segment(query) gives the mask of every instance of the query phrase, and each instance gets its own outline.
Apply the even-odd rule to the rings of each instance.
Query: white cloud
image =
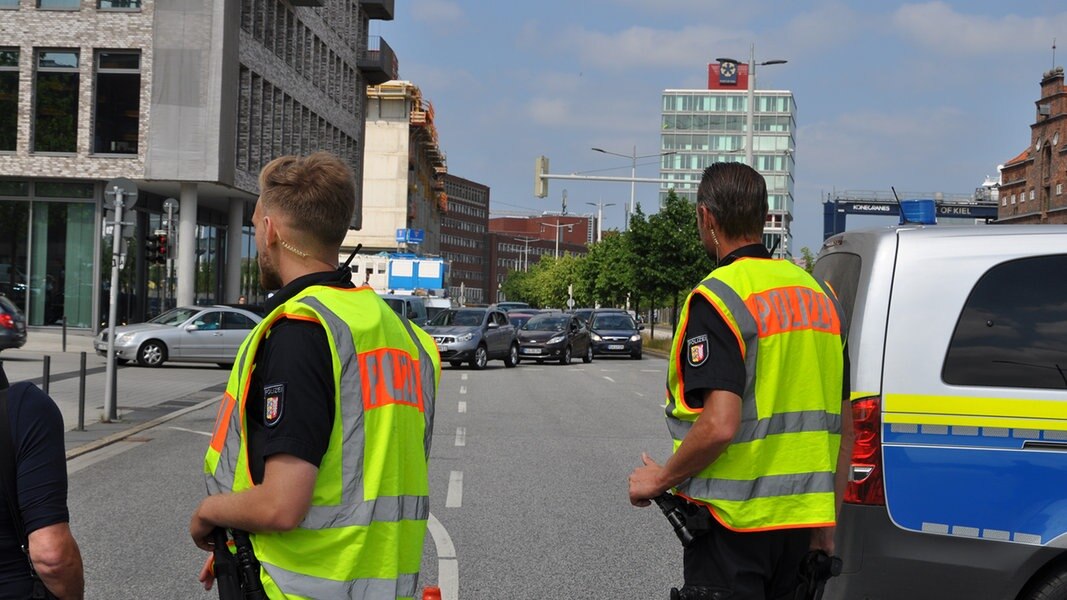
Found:
[[[925,46],[930,50],[952,56],[995,55],[1030,52],[1051,47],[1053,39],[1067,28],[1067,13],[1035,17],[1023,17],[1011,14],[995,17],[960,13],[943,1],[901,6],[892,16],[892,24],[905,36]]]
[[[452,26],[465,24],[466,19],[462,9],[458,3],[447,0],[413,0],[412,5],[412,15],[415,20],[430,23],[435,23],[439,25],[448,25]]]
[[[709,62],[712,52],[747,48],[747,41],[752,35],[736,30],[729,30],[711,26],[690,26],[679,30],[659,29],[642,26],[635,26],[618,32],[607,33],[572,26],[559,34],[552,43],[559,49],[576,55],[579,64],[619,71],[656,67],[669,68],[678,68],[694,62]],[[701,58],[702,53],[709,58]]]

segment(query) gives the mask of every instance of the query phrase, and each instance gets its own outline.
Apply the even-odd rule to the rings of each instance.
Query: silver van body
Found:
[[[862,434],[874,457],[862,458],[854,451],[850,487],[862,500],[846,496],[837,531],[837,552],[844,562],[843,574],[827,584],[826,599],[938,600],[1067,598],[1067,282],[1067,225],[971,227],[912,226],[842,233],[825,241],[813,273],[834,287],[846,312],[853,404],[865,402],[868,428]]]

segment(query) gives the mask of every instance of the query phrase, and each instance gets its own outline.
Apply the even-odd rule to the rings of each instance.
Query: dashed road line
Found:
[[[206,432],[189,429],[181,427],[171,426],[170,425],[169,429],[191,433],[209,437],[212,435],[210,432]]]
[[[457,427],[455,441],[455,446],[460,447],[465,446],[466,436],[466,431],[465,427]]]
[[[466,413],[467,411],[467,403],[464,401],[459,401],[458,406],[458,412],[461,413]]]
[[[619,370],[615,369],[600,369],[600,372],[604,372],[615,373],[619,372]]]
[[[603,378],[613,383],[615,383],[615,380],[608,376],[603,376]]]
[[[466,394],[467,392],[467,387],[465,386],[461,386],[460,389],[460,394]]]
[[[642,369],[641,372],[646,373],[657,373],[661,372],[660,370],[656,369]]]
[[[645,395],[643,393],[639,392],[633,392],[640,397],[645,397]]]
[[[463,373],[462,375],[461,373],[461,380],[465,381],[468,380],[468,375],[467,373]]]
[[[454,545],[448,532],[434,514],[430,513],[428,517],[428,529],[434,542],[438,559],[438,586],[440,587],[442,600],[458,600],[458,560]]]
[[[463,484],[463,471],[451,471],[450,475],[445,504],[446,508],[458,508],[462,506]]]

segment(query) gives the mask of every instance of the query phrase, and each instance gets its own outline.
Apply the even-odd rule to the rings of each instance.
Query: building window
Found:
[[[1057,196],[1062,195],[1063,184],[1061,183],[1056,185],[1056,194]]]
[[[33,150],[37,152],[60,152],[71,153],[76,152],[77,136],[79,74],[79,53],[75,50],[43,50],[37,52],[37,65],[35,87],[35,101]]]
[[[136,52],[99,51],[96,55],[96,78],[94,108],[94,134],[93,153],[137,154],[140,113],[139,109],[141,89],[140,54]]]
[[[78,10],[80,7],[80,0],[37,0],[37,8],[50,9],[55,9]]]
[[[112,10],[141,10],[141,0],[98,0],[97,6],[99,9]]]
[[[1016,204],[1016,196],[1014,193],[1011,197],[1011,204],[1014,205]]]
[[[1031,189],[1029,193],[1029,198],[1030,200],[1034,200],[1035,198],[1035,190],[1033,189]]]
[[[0,151],[16,151],[17,131],[18,99],[18,73],[19,53],[18,49],[2,49],[0,53]]]

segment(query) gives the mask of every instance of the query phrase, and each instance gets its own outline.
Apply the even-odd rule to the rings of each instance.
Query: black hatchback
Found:
[[[25,320],[21,312],[7,297],[0,295],[0,350],[20,348],[25,344],[27,337]]]
[[[526,360],[534,360],[538,363],[542,363],[546,360],[558,360],[562,365],[570,364],[573,357],[581,357],[586,364],[593,360],[593,349],[591,344],[589,331],[581,320],[573,315],[560,313],[547,313],[534,316],[521,327],[518,333],[520,358]]]
[[[627,355],[634,359],[641,359],[643,347],[642,338],[639,331],[644,327],[636,323],[628,313],[620,310],[597,310],[590,316],[589,327],[591,333],[593,353],[597,355]]]

